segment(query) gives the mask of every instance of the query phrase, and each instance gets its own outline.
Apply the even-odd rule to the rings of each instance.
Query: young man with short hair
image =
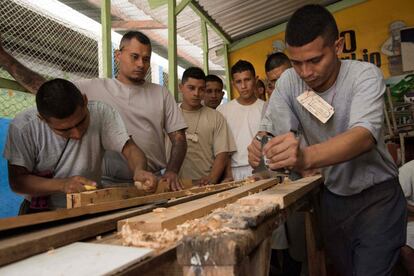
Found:
[[[163,172],[162,178],[166,180],[172,190],[182,189],[177,177],[186,153],[185,123],[173,97],[165,87],[145,81],[145,77],[149,69],[152,49],[151,42],[147,36],[137,31],[129,31],[122,37],[119,48],[115,53],[115,59],[118,66],[118,75],[115,79],[103,78],[98,78],[75,81],[75,84],[83,94],[87,95],[89,99],[105,102],[115,108],[120,114],[132,138],[140,147],[147,157],[148,168],[154,173],[160,176]],[[6,70],[21,84],[34,94],[36,93],[41,84],[45,81],[43,77],[25,67],[4,50],[0,41],[0,65]],[[133,176],[130,172],[127,164],[121,155],[112,151],[105,152],[103,171],[103,180],[109,185],[114,182],[124,183],[133,181]],[[165,145],[165,132],[172,143],[170,158],[167,163]]]
[[[42,84],[36,96],[36,108],[31,108],[18,114],[12,121],[10,125],[4,153],[4,157],[8,160],[9,180],[12,190],[28,196],[21,209],[22,213],[28,213],[57,208],[66,208],[66,193],[71,193],[84,191],[86,185],[93,186],[100,185],[101,179],[101,167],[104,150],[110,150],[122,154],[129,166],[134,180],[145,183],[144,188],[154,191],[156,187],[156,180],[154,175],[146,170],[146,161],[145,156],[129,136],[120,115],[112,108],[104,103],[89,101],[71,82],[61,79],[55,79]]]
[[[188,127],[186,131],[187,143],[188,147],[186,156],[179,176],[184,179],[192,179],[194,185],[203,185],[219,183],[226,167],[229,158],[229,154],[233,151],[229,146],[229,140],[232,139],[227,128],[227,124],[223,116],[217,111],[201,104],[206,85],[204,72],[199,67],[190,67],[184,71],[179,88],[183,96],[183,101],[180,107]]]
[[[250,62],[242,60],[239,60],[231,69],[232,82],[238,91],[240,96],[226,104],[219,106],[217,110],[225,117],[230,128],[236,143],[237,151],[232,156],[232,170],[234,179],[237,180],[243,179],[252,174],[252,169],[248,162],[247,146],[248,146],[252,138],[255,136],[259,126],[262,112],[265,102],[256,98],[255,94],[256,84],[256,76],[254,68]]]
[[[205,81],[206,79],[206,87],[203,98],[204,102],[204,105],[209,107],[213,109],[215,109],[220,105],[224,95],[223,86],[223,81],[218,76],[214,75],[207,75]]]
[[[206,90],[204,94],[203,101],[204,99],[204,105],[209,107],[215,109],[221,104],[224,94],[223,87],[223,82],[220,77],[211,74],[206,76]],[[222,178],[222,182],[229,182],[234,180],[232,173],[231,166],[231,158],[229,158],[224,174]],[[229,142],[230,144],[230,149],[235,152],[236,146],[232,137],[232,133],[228,133],[231,138]],[[231,130],[228,128],[229,132]]]
[[[289,168],[301,171],[321,168],[325,181],[321,199],[321,210],[322,232],[328,256],[338,271],[345,275],[391,275],[400,253],[400,248],[405,244],[406,222],[406,211],[405,200],[398,179],[397,168],[385,146],[383,132],[383,110],[385,86],[381,71],[373,64],[351,60],[341,60],[339,56],[343,47],[343,38],[339,37],[338,30],[335,20],[328,10],[318,5],[307,5],[294,12],[287,25],[286,35],[287,50],[293,66],[284,73],[278,81],[275,93],[271,98],[267,114],[273,124],[268,124],[263,120],[260,130],[270,132],[275,135],[263,149],[271,169]],[[308,143],[306,147],[300,147],[300,143],[291,131],[295,127],[290,124],[292,115],[299,121]],[[254,168],[258,165],[261,155],[260,144],[253,140],[249,148],[249,162]],[[303,99],[326,103],[307,109],[307,102],[297,100],[298,95]],[[273,125],[272,129],[266,129],[267,125]]]
[[[277,53],[273,53],[267,57],[265,64],[265,68],[267,80],[267,84],[266,91],[268,99],[269,99],[275,88],[276,81],[280,78],[281,74],[286,70],[292,67],[289,59],[284,53],[280,52],[275,52]]]

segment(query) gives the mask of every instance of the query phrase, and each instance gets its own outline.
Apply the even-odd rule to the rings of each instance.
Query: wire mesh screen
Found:
[[[98,77],[99,72],[98,55],[98,45],[97,40],[91,38],[68,27],[66,23],[60,22],[46,15],[37,13],[24,6],[24,3],[17,0],[2,0],[0,3],[0,30],[2,34],[3,45],[6,50],[12,53],[16,58],[27,66],[47,77],[60,77],[68,79]],[[0,73],[2,77],[10,77],[4,71]]]
[[[90,78],[99,76],[98,38],[94,38],[86,35],[75,28],[46,14],[35,11],[25,6],[25,1],[15,0],[0,0],[0,30],[2,37],[3,47],[24,65],[48,78],[54,78],[58,77],[71,80],[83,78]],[[11,93],[2,88],[0,96],[0,108],[2,117],[10,117],[26,107],[34,104],[33,99],[28,95],[19,96],[21,93]],[[0,68],[0,77],[9,79],[13,79],[6,71]]]
[[[27,108],[35,105],[35,97],[32,95],[27,93],[14,91],[9,89],[4,89],[0,88],[0,118],[14,118],[16,114],[23,110]]]

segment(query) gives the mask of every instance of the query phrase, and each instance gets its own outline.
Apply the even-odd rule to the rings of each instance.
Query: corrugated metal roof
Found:
[[[328,5],[338,1],[334,0],[218,0],[194,0],[233,42],[285,22],[296,9],[306,4],[314,3],[324,5]],[[179,63],[185,67],[191,65],[202,66],[203,55],[202,50],[202,39],[200,17],[188,6],[177,16],[177,40]],[[166,4],[153,9],[149,5],[148,0],[111,0],[113,19],[124,20],[142,20],[151,19],[168,26],[168,9]],[[209,56],[209,65],[211,70],[222,71],[224,67],[223,56],[217,56],[215,51],[223,45],[222,38],[208,26]],[[100,0],[59,0],[100,22],[99,11]],[[166,28],[157,30],[143,30],[151,39],[154,43],[154,51],[167,58],[168,32]]]
[[[238,40],[277,25],[286,21],[295,10],[304,5],[312,3],[316,4],[327,5],[338,1],[332,0],[247,0],[228,0],[224,1],[218,0],[198,0],[200,5],[210,16],[230,37],[234,41]]]

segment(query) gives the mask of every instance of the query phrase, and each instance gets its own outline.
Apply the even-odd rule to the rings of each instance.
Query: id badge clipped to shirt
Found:
[[[307,110],[314,116],[323,123],[325,123],[331,118],[334,113],[334,108],[327,102],[313,91],[311,91],[307,90],[297,97],[298,102]]]

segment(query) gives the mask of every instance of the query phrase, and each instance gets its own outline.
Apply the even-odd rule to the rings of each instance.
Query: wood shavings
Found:
[[[98,241],[102,239],[102,237],[103,236],[100,235],[96,236],[96,240],[98,240]]]
[[[166,208],[156,208],[152,210],[152,212],[157,213],[162,213],[166,211]]]
[[[53,254],[55,250],[52,246],[51,249],[50,247],[46,254],[49,255]]]
[[[248,184],[256,182],[256,180],[252,177],[248,176],[250,177],[247,177],[244,181],[244,183]]]
[[[243,198],[238,201],[241,205],[248,206],[256,206],[262,203],[264,203],[262,202],[264,201],[259,198]]]

